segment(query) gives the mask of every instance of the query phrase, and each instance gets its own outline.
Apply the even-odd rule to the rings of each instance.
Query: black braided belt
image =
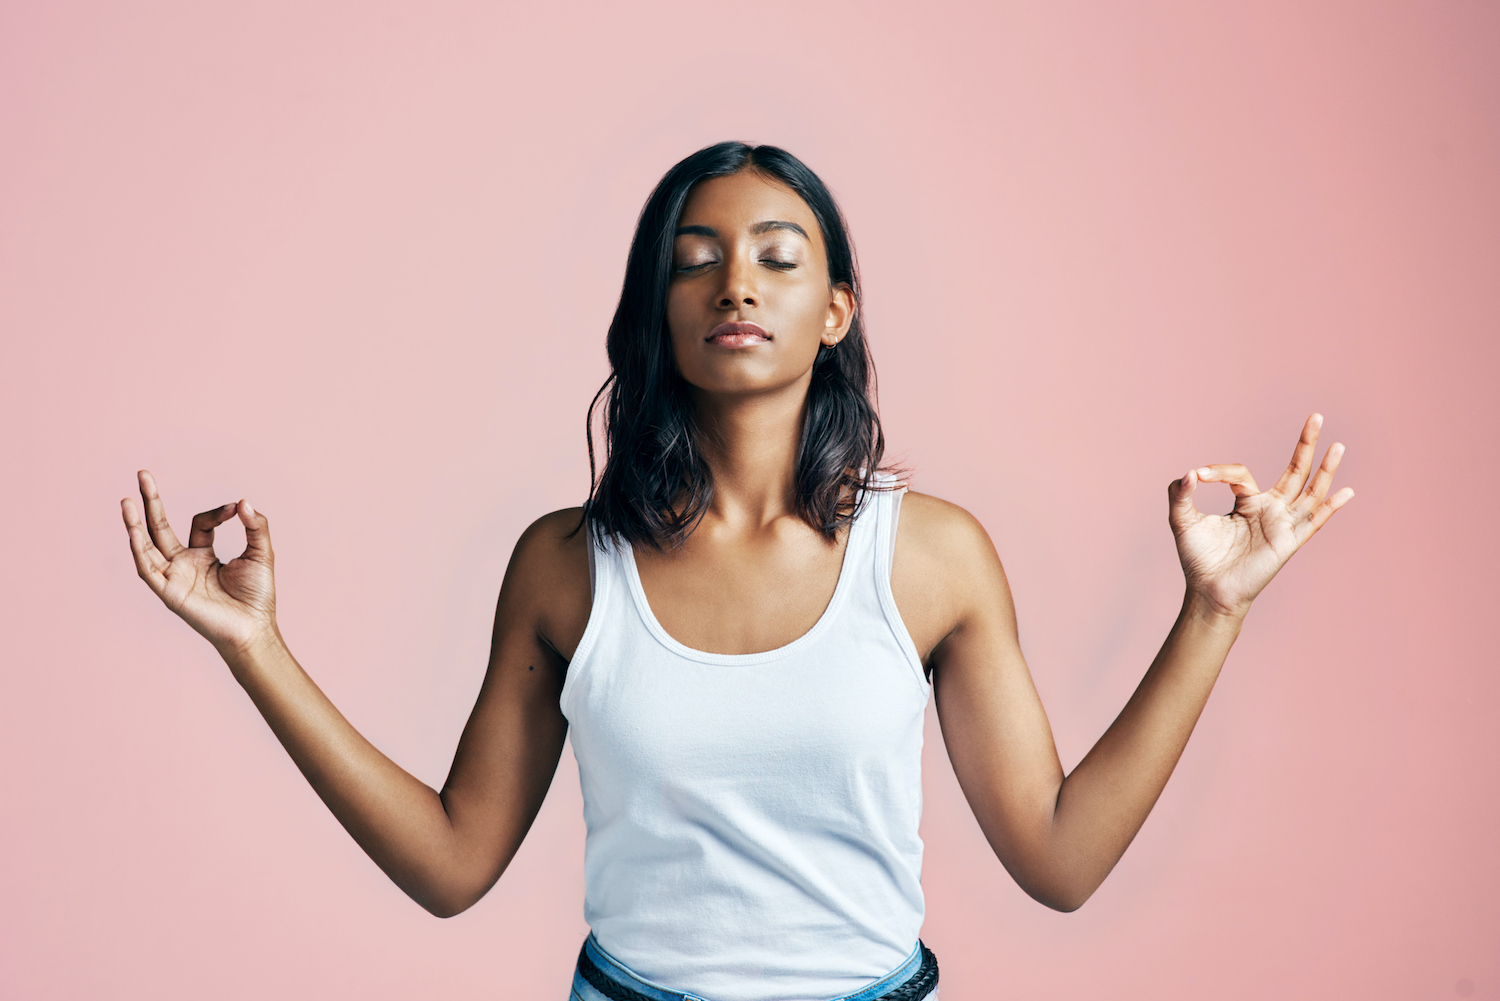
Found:
[[[938,982],[938,966],[935,956],[925,945],[919,942],[921,964],[918,970],[910,979],[888,992],[879,996],[875,1001],[919,1001],[929,995]],[[579,954],[578,970],[587,982],[612,1001],[654,1001],[648,996],[616,982],[604,974],[588,955],[586,945]],[[674,998],[686,1000],[686,995],[672,993]]]

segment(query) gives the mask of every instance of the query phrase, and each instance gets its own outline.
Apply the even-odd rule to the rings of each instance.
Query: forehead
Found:
[[[819,227],[815,216],[802,198],[784,183],[753,170],[746,170],[735,174],[702,181],[693,188],[684,206],[679,225],[706,225],[721,232],[747,227],[770,219],[799,223],[817,243],[821,243]]]

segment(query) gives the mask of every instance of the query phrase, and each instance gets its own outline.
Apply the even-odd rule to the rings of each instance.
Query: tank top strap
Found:
[[[850,526],[847,543],[847,550],[840,580],[846,575],[852,575],[863,581],[879,560],[880,509],[885,498],[883,491],[873,490],[866,492]]]
[[[609,622],[620,614],[616,606],[622,597],[628,600],[629,588],[627,573],[623,564],[620,541],[612,537],[601,539],[591,526],[586,525],[583,530],[589,535],[588,563],[591,597],[590,614],[584,631],[565,675],[561,704],[567,707],[572,688],[580,672],[574,668],[587,662]]]
[[[888,583],[892,572],[894,552],[901,500],[907,489],[905,485],[897,482],[895,476],[887,474],[880,477],[876,482],[880,489],[872,491],[870,499],[873,542],[874,546],[875,572],[878,578]]]
[[[908,488],[893,475],[887,474],[877,480],[882,489],[871,492],[869,518],[872,538],[874,590],[883,616],[924,697],[930,692],[930,682],[918,652],[896,604],[891,586],[901,503]]]

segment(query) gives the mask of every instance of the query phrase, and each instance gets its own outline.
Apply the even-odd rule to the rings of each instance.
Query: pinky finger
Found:
[[[1352,488],[1345,487],[1329,497],[1314,510],[1307,523],[1309,527],[1305,537],[1310,536],[1318,531],[1332,517],[1334,513],[1355,496]]]

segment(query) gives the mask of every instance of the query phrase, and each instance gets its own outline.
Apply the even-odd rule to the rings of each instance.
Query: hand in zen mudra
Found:
[[[1329,496],[1329,489],[1344,452],[1343,444],[1332,444],[1315,474],[1310,474],[1323,417],[1315,413],[1309,417],[1287,468],[1273,488],[1261,493],[1246,467],[1239,464],[1212,465],[1192,470],[1169,486],[1170,521],[1189,592],[1208,602],[1213,610],[1242,616],[1253,600],[1286,562],[1313,535],[1355,494],[1347,487]],[[1235,499],[1233,510],[1224,516],[1205,515],[1193,506],[1192,496],[1199,482],[1224,482],[1232,488]]]
[[[243,500],[194,515],[187,545],[182,545],[169,524],[153,476],[143,469],[138,475],[145,520],[131,498],[122,499],[122,512],[138,574],[162,601],[223,653],[245,649],[275,630],[273,564],[267,519]],[[220,563],[213,549],[213,530],[237,514],[245,528],[247,545],[243,554],[227,563]]]

